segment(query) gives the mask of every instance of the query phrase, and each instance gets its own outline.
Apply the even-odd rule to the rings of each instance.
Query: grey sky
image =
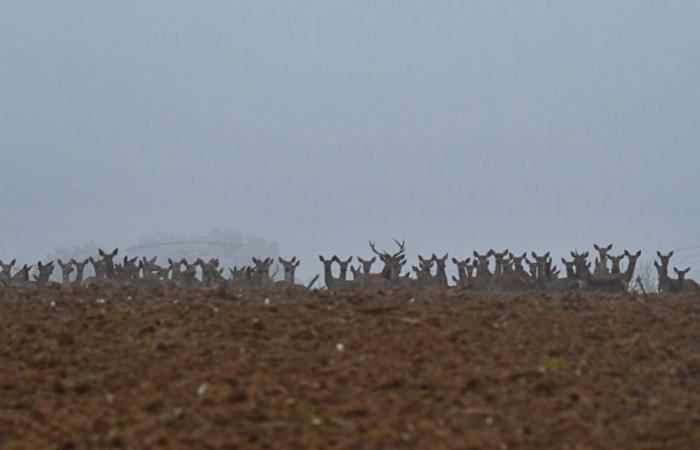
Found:
[[[696,2],[606,1],[365,1],[121,1],[117,2],[4,0],[0,12],[0,256],[42,257],[51,247],[93,239],[106,245],[123,245],[151,232],[197,232],[225,226],[277,241],[283,254],[367,253],[366,239],[375,238],[388,248],[391,236],[407,239],[410,253],[450,251],[458,256],[489,247],[562,251],[599,242],[648,251],[700,244],[697,198],[700,188],[700,4]]]

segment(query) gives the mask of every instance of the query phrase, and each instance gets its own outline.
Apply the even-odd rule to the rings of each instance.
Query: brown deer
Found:
[[[385,251],[379,252],[376,248],[374,242],[370,241],[369,244],[371,249],[380,259],[384,263],[384,267],[380,273],[382,277],[390,281],[396,281],[400,275],[400,269],[405,263],[405,242],[403,241],[399,242],[395,239],[394,241],[399,247],[399,251],[393,254],[390,254]]]
[[[595,245],[597,250],[600,249],[604,252],[599,251],[599,256],[598,260],[599,266],[599,271],[592,273],[590,271],[590,263],[586,262],[589,255],[588,251],[582,254],[571,252],[576,269],[576,278],[582,283],[581,288],[588,291],[613,293],[624,292],[628,290],[628,284],[625,280],[623,274],[610,274],[605,265],[605,271],[601,270],[602,264],[599,262],[604,259],[607,261],[607,253],[612,247],[611,245],[603,249]]]
[[[495,262],[494,275],[501,275],[503,272],[503,263],[504,259],[509,253],[508,249],[500,253],[496,252],[492,249],[490,249],[488,254],[493,255]]]
[[[115,248],[110,254],[98,248],[98,252],[101,257],[104,264],[104,272],[105,278],[110,279],[115,278],[115,271],[113,259],[118,253],[118,248]]]
[[[139,257],[129,258],[125,255],[123,259],[122,265],[116,266],[114,268],[114,273],[113,278],[123,282],[132,281],[138,279],[138,275],[139,269],[136,263]]]
[[[262,260],[256,258],[252,258],[254,265],[254,270],[252,274],[251,279],[253,286],[260,288],[265,288],[269,287],[273,285],[273,277],[275,276],[270,274],[270,269],[275,260],[269,257]]]
[[[189,263],[184,257],[181,261],[182,268],[176,284],[182,287],[188,288],[197,286],[199,282],[197,278],[197,262]]]
[[[81,285],[84,279],[84,270],[86,266],[90,261],[90,257],[82,261],[78,261],[74,259],[70,259],[75,268],[76,272],[74,283],[77,285]]]
[[[436,273],[433,279],[434,279],[436,286],[440,289],[447,289],[448,285],[448,281],[446,271],[446,266],[448,257],[448,253],[447,253],[441,257],[439,257],[433,253],[432,258],[436,265]]]
[[[565,258],[561,258],[561,260],[565,267],[566,271],[566,277],[570,279],[576,278],[575,277],[575,264],[573,260],[569,261],[568,262]]]
[[[477,251],[473,251],[474,260],[474,264],[476,268],[476,274],[471,283],[471,289],[479,291],[486,291],[492,288],[492,274],[489,267],[489,258],[493,255],[491,251],[483,255],[478,253]]]
[[[306,286],[300,284],[296,284],[295,279],[295,274],[296,268],[300,265],[300,261],[295,256],[290,260],[286,260],[278,256],[278,260],[283,267],[284,271],[284,280],[275,283],[276,287],[288,290],[301,291],[308,291],[311,287],[315,283],[319,276],[317,275],[313,278],[311,282]]]
[[[626,253],[624,253],[617,256],[613,255],[612,254],[608,256],[611,261],[611,266],[610,273],[613,274],[617,274],[621,273],[621,261],[627,256]]]
[[[453,277],[453,280],[459,288],[468,287],[470,283],[470,275],[467,268],[470,266],[471,258],[467,258],[461,261],[453,257],[452,261],[457,268],[458,278]]]
[[[605,274],[609,273],[607,266],[608,254],[611,249],[612,249],[613,245],[611,244],[606,247],[604,246],[599,246],[595,243],[594,245],[595,250],[598,251],[599,255],[595,269],[595,273]]]
[[[223,281],[223,277],[219,268],[220,263],[218,258],[212,258],[208,261],[205,261],[199,258],[196,259],[195,264],[200,266],[202,274],[202,284],[207,287],[213,287],[222,281]],[[270,257],[270,265],[273,261]]]
[[[0,261],[0,267],[2,271],[0,273],[0,280],[4,279],[9,281],[12,277],[12,269],[16,263],[16,259],[12,259],[9,263],[6,263],[1,260]]]
[[[376,256],[366,260],[358,256],[358,260],[362,267],[362,276],[360,285],[362,289],[385,289],[389,288],[390,280],[384,277],[382,273],[371,273],[371,267],[376,260]]]
[[[677,280],[671,283],[671,292],[685,293],[689,293],[696,294],[700,293],[700,286],[695,280],[686,278],[687,273],[690,271],[690,267],[684,270],[680,270],[674,266],[674,270],[677,275]]]
[[[347,278],[347,274],[349,266],[353,258],[352,256],[346,260],[342,260],[335,254],[332,259],[333,259],[338,263],[340,268],[339,275],[339,281],[344,282],[348,281]]]
[[[522,256],[517,256],[511,253],[509,255],[512,264],[513,270],[517,273],[525,273],[525,269],[524,268],[523,263],[526,259],[527,254],[526,252],[521,255]]]
[[[25,287],[30,286],[30,272],[33,266],[34,265],[30,265],[24,264],[23,267],[18,270],[11,278],[9,283],[14,286]]]
[[[66,287],[71,286],[70,275],[75,269],[72,261],[64,262],[59,258],[57,261],[62,273],[62,285]]]
[[[98,280],[106,280],[106,266],[104,260],[93,259],[91,256],[89,260],[93,267],[94,275],[93,279]]]
[[[628,258],[628,262],[626,270],[623,274],[623,278],[627,284],[631,283],[632,279],[633,279],[638,259],[641,255],[641,250],[634,254],[630,253],[628,250],[624,250],[624,255]]]
[[[42,286],[46,286],[49,282],[51,276],[54,270],[54,265],[53,260],[46,264],[42,264],[40,260],[37,265],[37,272],[34,276],[35,282],[36,280],[37,285]]]
[[[658,291],[662,293],[671,292],[671,280],[668,275],[668,271],[670,259],[675,252],[671,251],[666,255],[664,255],[657,250],[657,254],[662,264],[658,264],[655,260],[654,264],[657,270],[658,278]]]

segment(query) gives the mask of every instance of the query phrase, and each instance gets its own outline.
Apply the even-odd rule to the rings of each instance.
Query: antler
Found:
[[[400,255],[405,252],[405,240],[402,240],[400,243],[398,240],[394,239],[392,239],[399,247],[399,251],[393,255],[394,258],[399,256]]]
[[[369,244],[372,251],[376,254],[381,257],[388,257],[389,255],[389,254],[385,252],[383,253],[380,252],[376,249],[375,244],[373,241],[369,241]]]

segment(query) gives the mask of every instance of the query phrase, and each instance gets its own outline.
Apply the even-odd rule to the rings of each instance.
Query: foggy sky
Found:
[[[700,6],[697,2],[603,1],[327,1],[123,1],[117,2],[4,0],[0,10],[0,257],[41,258],[54,246],[94,240],[107,246],[125,245],[148,233],[198,233],[215,227],[236,229],[277,242],[283,255],[366,254],[370,237],[389,249],[392,237],[407,239],[410,254],[438,252],[466,256],[474,249],[551,250],[557,255],[574,248],[587,249],[595,242],[649,252],[699,245],[700,137]],[[686,260],[700,264],[700,248],[685,251]]]

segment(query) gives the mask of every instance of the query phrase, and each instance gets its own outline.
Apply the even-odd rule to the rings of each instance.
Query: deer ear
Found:
[[[637,256],[637,257],[641,256],[642,253],[641,250],[637,252],[635,256]]]
[[[670,257],[673,256],[674,252],[675,251],[671,251],[668,256]]]
[[[537,256],[535,252],[533,251],[532,250],[531,254],[533,258],[537,259]]]
[[[322,255],[319,255],[319,259],[321,262],[325,262],[325,261]]]
[[[459,261],[455,258],[453,256],[452,261],[454,264],[458,264]]]
[[[102,249],[98,249],[98,252],[100,256],[104,256],[106,255],[104,251]]]
[[[546,259],[549,258],[550,254],[550,252],[547,252],[544,256]]]
[[[594,244],[594,249],[598,251],[600,251],[600,247],[596,244]]]
[[[676,274],[680,274],[681,270],[680,272],[675,266],[673,269]]]
[[[11,265],[15,265],[16,261],[16,259],[13,259],[10,264]]]

